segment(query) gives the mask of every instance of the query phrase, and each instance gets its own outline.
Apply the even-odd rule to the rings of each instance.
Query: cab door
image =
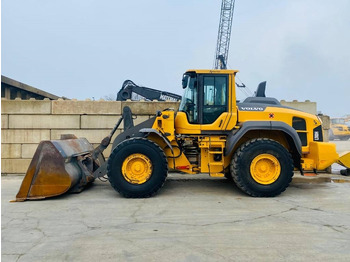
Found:
[[[229,74],[210,74],[206,75],[201,75],[199,78],[200,90],[200,94],[199,96],[202,101],[200,101],[200,107],[199,113],[200,117],[201,129],[202,133],[207,133],[204,131],[224,131],[228,129],[226,128],[232,129],[232,125],[229,125],[229,122],[233,121],[235,126],[236,118],[236,112],[232,113],[230,109],[231,105],[230,97],[232,97],[229,88],[231,80]]]
[[[209,74],[194,74],[186,80],[188,83],[175,120],[176,133],[181,134],[212,134],[211,130],[218,134],[231,130],[236,125],[237,117],[235,99],[235,95],[232,91],[231,85],[234,83],[234,75],[232,74],[217,73],[213,74],[207,73]]]

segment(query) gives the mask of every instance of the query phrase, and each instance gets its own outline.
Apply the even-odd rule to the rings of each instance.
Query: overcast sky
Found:
[[[138,84],[175,93],[182,94],[181,79],[183,72],[192,68],[212,69],[213,65],[221,4],[220,0],[145,0],[122,1],[90,0],[2,0],[1,17],[1,74],[56,95],[79,99],[92,98],[98,99],[110,95],[116,95],[125,79],[130,79]],[[342,116],[350,113],[350,14],[350,0],[236,0],[228,64],[229,68],[240,70],[239,77],[253,92],[261,81],[267,80],[267,95],[289,101],[296,99],[300,101],[309,100],[317,102],[319,112],[333,116]],[[240,99],[245,98],[241,92],[237,91]]]

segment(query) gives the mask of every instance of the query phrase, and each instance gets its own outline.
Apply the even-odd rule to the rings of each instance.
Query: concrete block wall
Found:
[[[305,112],[316,115],[317,113],[317,104],[316,102],[312,102],[309,100],[304,101],[302,102],[297,100],[289,101],[281,100],[280,103],[285,106],[291,107]]]
[[[123,102],[115,101],[102,101],[52,100],[17,100],[2,100],[1,107],[1,171],[2,175],[11,174],[25,174],[36,149],[40,141],[47,140],[60,139],[61,134],[74,134],[78,137],[86,137],[95,147],[108,134],[120,117],[123,106],[129,106],[133,113],[138,117],[133,121],[137,124],[146,120],[155,114],[157,110],[162,110],[168,108],[178,109],[179,103],[173,102],[147,102],[143,101],[137,102],[127,101]],[[289,102],[282,100],[282,104],[316,114],[316,103],[308,101],[302,102],[295,101]],[[329,130],[329,117],[322,116],[325,131]],[[108,157],[111,150],[111,144],[104,153]],[[121,128],[117,130],[115,136],[121,132],[122,124]],[[328,132],[325,132],[325,140],[328,140]]]
[[[74,134],[78,137],[86,137],[96,147],[104,137],[107,136],[118,120],[121,115],[122,108],[127,105],[137,117],[133,122],[137,124],[154,116],[157,110],[162,110],[168,108],[178,109],[179,103],[173,102],[149,102],[143,101],[137,102],[127,101],[123,102],[117,101],[104,101],[50,100],[1,100],[1,171],[2,175],[13,174],[25,174],[36,149],[40,141],[47,140],[60,139],[61,134]],[[111,150],[111,144],[104,153],[108,157]],[[121,132],[123,125],[116,132],[115,136]]]
[[[330,121],[330,117],[326,115],[318,115],[320,118],[322,122],[322,125],[324,137],[323,137],[325,142],[329,142],[329,137]]]

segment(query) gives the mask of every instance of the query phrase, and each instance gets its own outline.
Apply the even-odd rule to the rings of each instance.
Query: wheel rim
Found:
[[[253,160],[250,166],[250,172],[252,177],[257,183],[267,185],[267,184],[271,184],[277,180],[280,175],[281,167],[280,163],[276,157],[270,154],[263,154],[256,156]]]
[[[136,153],[138,154],[133,154],[127,157],[124,161],[122,167],[122,173],[124,177],[129,183],[134,184],[142,184],[146,182],[150,177],[152,173],[152,163],[150,159],[146,156],[142,154]]]

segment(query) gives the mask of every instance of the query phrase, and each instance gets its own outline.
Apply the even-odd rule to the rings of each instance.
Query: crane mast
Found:
[[[231,32],[232,23],[234,8],[235,0],[222,0],[220,19],[218,34],[216,51],[215,60],[215,69],[227,69],[227,63],[229,47]]]

